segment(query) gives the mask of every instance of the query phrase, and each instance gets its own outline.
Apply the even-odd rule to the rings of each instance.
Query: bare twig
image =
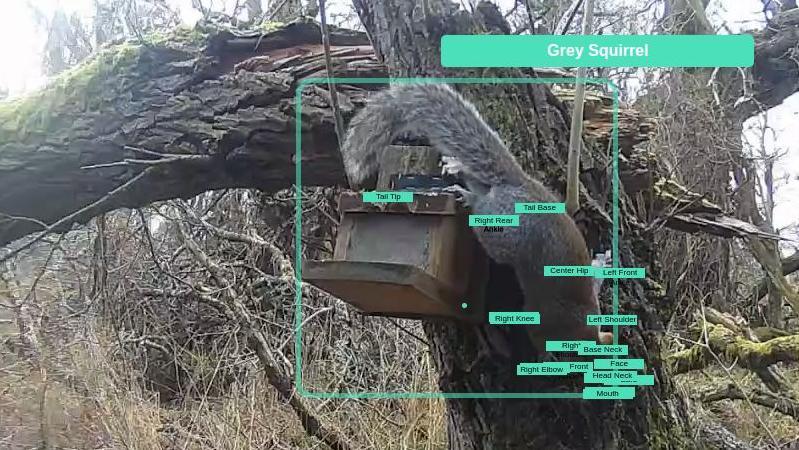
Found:
[[[120,161],[93,165],[83,166],[81,168],[86,170],[121,166],[154,166],[170,164],[178,162],[197,162],[208,163],[212,162],[212,156],[208,155],[194,155],[172,154],[161,154],[162,159],[142,159],[126,158]]]
[[[582,139],[585,92],[585,79],[587,72],[587,67],[578,67],[575,91],[575,96],[572,111],[569,146],[567,169],[566,208],[567,212],[572,215],[579,209],[579,190],[580,182],[579,177],[580,155],[583,140]],[[583,35],[590,35],[592,26],[594,5],[593,0],[586,0],[583,21]]]
[[[278,362],[265,337],[242,302],[238,293],[231,283],[226,280],[220,266],[216,263],[178,226],[179,236],[185,246],[195,257],[212,275],[220,286],[224,287],[220,292],[225,301],[217,300],[208,294],[201,294],[203,300],[214,305],[227,316],[240,324],[247,331],[250,336],[251,345],[257,356],[268,381],[275,389],[280,397],[290,405],[297,415],[303,427],[309,435],[315,436],[331,448],[335,450],[349,450],[350,446],[344,438],[337,432],[325,426],[321,422],[295,393],[293,385],[289,378],[279,367]]]
[[[0,258],[0,263],[5,261],[21,253],[43,239],[44,237],[55,229],[68,224],[81,215],[85,213],[101,206],[109,202],[118,196],[126,192],[139,181],[147,175],[151,173],[152,168],[148,168],[94,202],[66,216],[49,226],[37,236],[25,244],[11,251]]]
[[[323,43],[326,69],[328,80],[333,76],[333,69],[330,48],[330,37],[326,19],[326,0],[319,0],[322,42]],[[329,81],[328,86],[331,99],[331,105],[334,113],[335,125],[339,149],[344,140],[344,134],[343,121],[339,107],[337,90],[334,82]]]
[[[575,18],[577,12],[583,4],[583,0],[573,0],[572,3],[567,11],[567,15],[565,22],[563,17],[556,25],[556,29],[553,34],[561,34],[565,35],[568,31],[574,18]],[[561,28],[561,23],[563,25]]]
[[[754,390],[748,394],[744,393],[738,385],[731,383],[724,388],[704,394],[701,399],[705,402],[713,402],[725,399],[742,400],[749,399],[752,403],[772,409],[799,420],[799,403],[789,398],[779,396],[766,392],[758,390]]]

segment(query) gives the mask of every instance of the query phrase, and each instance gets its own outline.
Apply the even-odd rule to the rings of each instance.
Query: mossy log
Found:
[[[39,230],[93,203],[140,173],[146,165],[141,149],[163,154],[198,155],[203,158],[178,158],[149,173],[129,189],[78,214],[54,230],[63,231],[98,214],[121,207],[135,207],[166,199],[187,198],[207,190],[242,187],[274,191],[294,184],[295,120],[295,89],[303,78],[326,75],[319,28],[315,22],[301,21],[290,24],[270,24],[254,30],[244,31],[206,26],[184,28],[105,48],[87,61],[57,78],[41,91],[0,104],[0,246]],[[344,183],[326,86],[308,87],[303,92],[302,158],[304,184],[328,185]],[[650,189],[662,176],[649,157],[634,149],[654,131],[654,122],[629,108],[620,108],[619,140],[622,153],[620,173],[627,190]],[[335,77],[386,77],[386,68],[378,62],[365,33],[332,28],[331,39]],[[609,142],[612,129],[612,97],[592,92],[586,110],[586,137],[600,143]],[[348,85],[339,91],[342,112],[346,121],[364,102],[364,89]],[[789,40],[795,13],[788,11],[778,22],[786,27],[762,33],[757,41]],[[692,231],[729,232],[729,223],[717,227],[702,216],[702,224],[671,219],[669,224],[688,225]],[[777,82],[771,66],[755,66],[755,75],[766,88]],[[569,72],[551,69],[529,72],[529,76],[568,77]],[[570,101],[571,89],[555,90],[560,100]],[[767,60],[774,60],[768,46],[757,46]]]
[[[799,335],[794,335],[779,337],[763,342],[754,342],[721,325],[706,324],[707,345],[697,344],[688,349],[671,354],[667,360],[674,373],[678,374],[701,369],[717,362],[716,356],[720,357],[725,362],[733,362],[740,367],[753,370],[767,367],[780,362],[799,362]]]

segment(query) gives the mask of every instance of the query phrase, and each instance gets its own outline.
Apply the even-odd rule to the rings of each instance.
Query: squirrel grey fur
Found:
[[[366,107],[357,113],[351,120],[342,149],[344,166],[351,184],[356,187],[378,171],[380,153],[400,135],[425,136],[433,148],[461,170],[466,190],[463,194],[473,214],[515,214],[515,203],[562,201],[541,183],[526,174],[498,135],[481,117],[475,107],[446,84],[408,84],[394,86],[371,97]],[[524,310],[541,312],[541,326],[528,327],[533,343],[542,353],[544,340],[586,340],[606,342],[613,338],[586,323],[586,314],[600,314],[592,279],[587,277],[544,277],[544,266],[586,266],[592,263],[584,239],[573,220],[567,214],[520,214],[519,226],[488,232],[479,227],[472,228],[488,255],[496,262],[513,267],[525,299]]]

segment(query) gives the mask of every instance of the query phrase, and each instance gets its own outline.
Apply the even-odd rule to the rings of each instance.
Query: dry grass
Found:
[[[11,370],[0,373],[0,439],[0,449],[57,448],[90,449],[103,448],[104,434],[94,419],[99,413],[91,401],[77,394],[69,387],[57,381],[46,379],[35,369],[17,367]]]
[[[793,418],[763,406],[755,405],[751,409],[745,402],[738,400],[723,400],[703,405],[698,398],[704,393],[722,388],[729,383],[730,379],[724,371],[718,368],[708,368],[708,369],[677,376],[676,380],[679,386],[692,398],[697,399],[692,405],[693,415],[701,421],[703,416],[719,422],[741,439],[761,448],[773,448],[771,435],[785,448],[791,448],[799,443],[799,423]],[[735,381],[745,392],[754,389],[763,389],[761,381],[750,372],[740,369],[732,369],[732,375]],[[788,365],[779,369],[795,392],[799,392],[799,368],[795,365]]]
[[[204,270],[167,231],[147,237],[137,214],[119,214],[108,219],[103,259],[85,250],[94,246],[86,241],[73,243],[73,267],[61,260],[20,266],[15,270],[26,275],[13,291],[0,289],[0,304],[25,297],[35,300],[39,323],[40,364],[44,372],[0,346],[0,449],[255,449],[313,449],[326,447],[304,431],[295,413],[266,381],[241,324],[224,316],[213,305],[194,298],[184,285],[207,286],[205,292],[222,292]],[[315,391],[394,392],[436,391],[437,377],[418,322],[401,320],[401,328],[385,318],[362,318],[335,299],[309,296],[304,317],[315,317],[303,325],[303,377],[306,389]],[[195,228],[197,244],[214,260],[224,278],[234,280],[242,301],[277,356],[279,369],[293,381],[294,297],[291,284],[275,277],[275,257],[260,247],[226,240],[204,230],[185,216],[164,217],[163,229],[178,225]],[[445,403],[442,399],[304,400],[308,410],[357,449],[442,449],[447,447]],[[739,401],[725,401],[706,406],[694,401],[695,414],[719,420],[745,440],[760,443],[769,442],[767,430],[784,443],[799,435],[799,427],[792,419],[758,406],[754,413]],[[234,197],[214,204],[211,198],[192,207],[200,211],[210,204],[223,212],[215,225],[230,230],[256,231],[278,243],[291,255],[291,225],[275,236],[255,226],[240,209],[246,202]],[[697,388],[727,382],[723,372],[710,370],[678,377],[690,395],[698,396]],[[0,336],[16,334],[13,310],[0,307],[0,326]],[[271,198],[274,217],[290,217],[291,201]],[[319,248],[326,248],[332,232],[321,223],[307,239],[321,241]],[[759,382],[741,370],[733,372],[745,388]],[[794,368],[783,368],[794,386],[799,386],[799,376]],[[92,273],[107,273],[99,289],[93,289]],[[93,292],[95,297],[83,299],[74,292]]]
[[[65,350],[69,365],[68,384],[52,375],[45,381],[38,371],[22,360],[0,374],[0,449],[56,448],[71,449],[123,448],[128,449],[251,449],[255,448],[298,449],[326,448],[318,441],[305,435],[292,410],[279,400],[273,388],[257,376],[243,384],[235,383],[224,397],[202,397],[189,399],[178,405],[164,405],[159,402],[157,395],[142,388],[134,373],[126,372],[125,364],[110,357],[115,342],[106,335],[73,345]],[[366,400],[317,401],[313,406],[323,422],[343,432],[352,442],[354,449],[442,449],[446,443],[443,401],[435,399],[399,400]],[[416,380],[415,390],[430,390],[432,378]],[[46,400],[42,409],[39,400],[46,385]],[[4,360],[6,364],[16,357],[6,354]]]
[[[13,292],[0,292],[0,303],[15,304],[23,297],[35,300],[40,362],[49,376],[45,383],[25,359],[5,353],[0,370],[0,448],[248,449],[253,448],[298,449],[325,448],[321,442],[305,433],[295,413],[266,381],[241,324],[226,317],[210,302],[200,300],[186,286],[208,286],[205,292],[222,293],[200,263],[184,250],[171,229],[182,225],[228,280],[235,280],[242,301],[269,342],[287,379],[292,379],[294,313],[292,284],[276,278],[275,257],[259,246],[222,239],[200,226],[191,214],[183,214],[179,203],[148,211],[148,218],[162,220],[157,227],[134,211],[111,214],[102,227],[71,233],[58,244],[54,257],[49,244],[24,256],[9,272],[18,279]],[[424,346],[384,319],[358,318],[337,299],[311,297],[306,303],[309,310],[322,312],[303,327],[306,388],[327,391],[436,391],[437,376]],[[327,427],[339,433],[356,449],[437,449],[446,447],[444,401],[434,399],[404,400],[303,399],[310,411]],[[280,245],[288,255],[292,253],[293,227],[271,226],[282,231],[276,235],[251,218],[254,197],[245,193],[201,196],[188,207],[200,212],[212,205],[219,213],[213,225],[240,232],[257,232]],[[303,197],[322,219],[311,217],[305,222],[319,248],[327,248],[333,233],[329,223],[329,191]],[[270,218],[292,217],[293,198],[276,196],[262,205]],[[0,307],[0,314],[9,313],[0,331],[15,336],[14,310]],[[422,336],[418,322],[403,324]],[[44,406],[37,401],[46,388]]]

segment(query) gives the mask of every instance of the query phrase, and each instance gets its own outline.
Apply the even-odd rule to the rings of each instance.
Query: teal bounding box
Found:
[[[754,64],[754,40],[752,35],[738,35],[604,35],[600,36],[572,35],[557,36],[545,35],[444,35],[441,41],[441,62],[444,67],[748,67]]]

